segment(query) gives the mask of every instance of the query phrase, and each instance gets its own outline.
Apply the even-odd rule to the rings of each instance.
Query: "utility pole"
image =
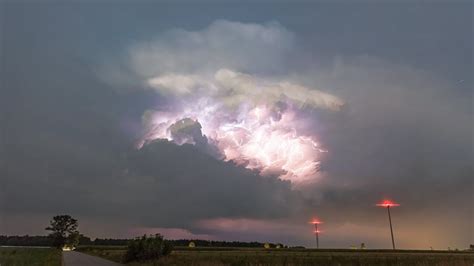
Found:
[[[319,234],[320,232],[318,228],[318,224],[319,224],[323,223],[317,219],[312,219],[314,220],[310,222],[310,223],[314,225],[314,231],[316,243],[316,248],[320,249],[319,248]]]
[[[391,234],[392,246],[394,250],[396,249],[395,244],[393,230],[392,224],[390,211],[390,207],[393,207],[400,206],[400,204],[395,203],[389,200],[385,200],[381,203],[375,205],[382,207],[383,207],[387,209],[389,221],[390,229]]]

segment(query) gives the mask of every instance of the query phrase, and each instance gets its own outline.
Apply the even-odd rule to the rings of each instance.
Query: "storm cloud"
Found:
[[[311,245],[312,237],[307,222],[314,214],[324,220],[324,245],[338,247],[365,242],[371,247],[388,247],[385,216],[373,205],[386,196],[400,202],[402,206],[394,210],[394,222],[400,246],[422,248],[464,247],[472,241],[472,178],[473,174],[472,103],[472,27],[466,5],[455,4],[446,8],[427,5],[416,8],[408,4],[392,8],[372,5],[367,9],[351,6],[355,13],[346,14],[335,6],[299,5],[286,9],[292,16],[282,15],[275,9],[255,5],[257,18],[237,8],[233,11],[223,6],[211,5],[205,18],[195,14],[178,20],[165,14],[182,14],[182,7],[172,6],[158,14],[159,6],[137,5],[129,13],[114,5],[96,5],[97,9],[81,4],[63,5],[51,4],[2,4],[1,88],[2,112],[0,234],[40,234],[50,216],[66,212],[79,218],[84,233],[102,237],[133,236],[133,232],[170,232],[170,237],[176,236],[176,231],[218,239],[281,241],[291,244]],[[212,96],[232,104],[233,96],[246,97],[262,86],[265,98],[277,105],[282,93],[297,100],[301,94],[327,99],[310,106],[298,103],[298,114],[304,115],[301,131],[315,136],[325,150],[315,182],[295,187],[277,177],[282,173],[252,171],[230,161],[223,161],[215,149],[206,150],[210,141],[201,122],[185,120],[170,127],[173,140],[179,139],[180,145],[166,140],[151,140],[139,150],[135,147],[145,133],[147,117],[154,111],[176,111],[182,100],[215,86],[221,86]],[[337,21],[317,9],[345,16]],[[110,12],[110,21],[102,22],[104,12]],[[381,23],[368,23],[364,16]],[[144,19],[131,15],[137,10]],[[438,17],[449,17],[441,24]]]

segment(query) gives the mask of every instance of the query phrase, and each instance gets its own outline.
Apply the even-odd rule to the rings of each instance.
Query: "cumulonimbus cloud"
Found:
[[[258,171],[262,174],[277,175],[281,178],[296,182],[310,180],[315,177],[320,168],[320,157],[325,150],[313,133],[303,129],[312,121],[302,110],[306,108],[339,111],[344,104],[343,100],[332,94],[298,84],[290,80],[283,74],[269,74],[283,68],[285,59],[294,42],[294,35],[276,23],[270,23],[265,25],[247,24],[225,21],[216,21],[207,28],[199,31],[174,30],[167,33],[161,38],[133,46],[130,51],[131,65],[133,69],[141,79],[142,87],[154,90],[168,100],[167,107],[159,106],[147,111],[144,117],[144,137],[139,141],[138,148],[156,139],[167,139],[181,145],[185,143],[193,144],[202,143],[204,139],[218,157]],[[202,136],[195,135],[202,132]]]

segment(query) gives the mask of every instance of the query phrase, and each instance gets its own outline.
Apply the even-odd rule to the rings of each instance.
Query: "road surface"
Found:
[[[97,257],[78,252],[74,251],[64,251],[63,253],[64,265],[67,266],[119,266],[122,265],[111,261],[110,261]]]

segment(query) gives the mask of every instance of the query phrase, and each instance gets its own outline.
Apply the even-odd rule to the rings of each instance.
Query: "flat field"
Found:
[[[62,254],[60,250],[51,248],[20,247],[0,247],[0,265],[3,266],[61,266]]]
[[[470,266],[474,265],[474,253],[466,252],[428,251],[399,250],[395,251],[385,250],[364,250],[312,249],[274,249],[252,248],[198,248],[176,247],[170,256],[159,259],[161,260],[128,264],[137,266],[166,265],[208,265],[212,266],[231,265],[315,265],[333,266],[331,265],[344,266],[354,265],[361,266],[406,266]],[[125,251],[125,247],[99,246],[80,247],[78,251],[115,261],[120,263]]]

